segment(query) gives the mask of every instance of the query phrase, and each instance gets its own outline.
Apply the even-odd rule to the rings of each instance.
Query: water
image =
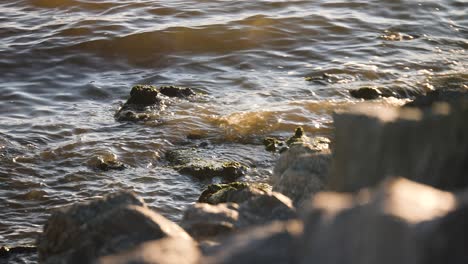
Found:
[[[207,156],[241,161],[253,167],[246,180],[267,182],[276,156],[263,151],[261,140],[266,136],[288,136],[297,125],[303,125],[309,135],[331,136],[331,112],[361,102],[350,97],[347,90],[367,86],[381,87],[413,94],[448,85],[468,86],[468,1],[353,0],[349,1],[223,1],[187,0],[171,1],[137,0],[13,0],[0,2],[0,213],[0,241],[8,245],[32,244],[50,209],[123,189],[136,191],[155,209],[175,221],[179,220],[185,206],[194,202],[206,183],[179,174],[167,166],[163,153],[168,149],[208,142]],[[152,121],[138,123],[116,122],[114,115],[134,84],[172,84],[191,87],[201,95],[192,100],[175,100]],[[125,171],[99,171],[90,166],[96,157],[116,158],[129,166]],[[320,77],[325,73],[332,77],[325,82],[309,82],[304,77]],[[383,99],[376,103],[402,104],[405,99]],[[186,137],[192,134],[201,135],[202,139],[192,140]]]

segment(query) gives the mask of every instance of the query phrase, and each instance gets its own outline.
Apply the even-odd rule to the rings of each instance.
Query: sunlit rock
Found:
[[[228,238],[220,243],[218,247],[218,251],[211,252],[212,256],[206,257],[201,263],[219,264],[238,263],[250,264],[271,263],[295,263],[295,255],[297,248],[296,242],[298,238],[302,233],[302,222],[292,220],[287,222],[275,222],[265,226],[247,230]]]
[[[448,104],[440,103],[424,110],[407,107],[403,108],[378,106],[369,104],[360,104],[347,111],[338,112],[334,116],[335,132],[332,168],[330,174],[328,189],[336,191],[357,191],[362,188],[376,185],[388,176],[398,175],[440,188],[448,190],[457,190],[468,187],[468,127],[466,120],[468,114],[468,104]]]
[[[457,209],[456,198],[453,194],[435,189],[431,187],[400,178],[386,181],[374,192],[362,190],[359,194],[319,193],[314,197],[304,218],[304,231],[298,253],[299,263],[347,263],[351,264],[392,263],[427,263],[422,261],[429,253],[425,251],[425,237],[436,232],[433,226],[450,212]]]
[[[174,264],[178,263],[189,264],[195,264],[199,263],[201,255],[194,241],[185,239],[170,237],[162,238],[162,239],[145,242],[130,250],[118,254],[102,257],[95,264],[156,264],[154,263],[163,264]]]
[[[49,263],[90,263],[99,257],[119,253],[132,248],[143,242],[169,237],[175,237],[190,240],[191,238],[182,228],[146,207],[143,201],[130,192],[120,192],[104,198],[81,204],[76,204],[54,211],[45,225],[43,233],[39,236],[37,244],[40,262]]]

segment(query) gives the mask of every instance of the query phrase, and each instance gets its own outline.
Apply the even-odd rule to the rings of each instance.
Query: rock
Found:
[[[266,263],[295,263],[294,259],[297,246],[295,242],[302,233],[302,224],[298,221],[291,221],[287,222],[275,222],[265,226],[247,230],[241,233],[229,238],[222,242],[218,248],[218,252],[214,252],[212,256],[206,257],[201,263],[217,264],[240,263],[248,264],[249,263],[255,264]]]
[[[468,187],[468,126],[466,119],[468,115],[468,104],[450,105],[442,102],[424,111],[414,108],[383,107],[365,104],[361,104],[352,108],[348,111],[334,114],[335,133],[334,142],[333,160],[329,182],[327,186],[328,190],[343,192],[353,192],[365,187],[375,186],[388,176],[401,176],[445,190],[458,190]]]
[[[347,263],[351,264],[392,263],[427,263],[422,261],[425,251],[423,235],[431,230],[423,227],[430,221],[436,221],[456,208],[456,200],[453,194],[445,192],[401,178],[388,180],[381,185],[377,191],[373,192],[364,191],[356,195],[332,193],[318,193],[313,199],[309,210],[305,213],[304,222],[304,233],[299,243],[298,258],[300,263]]]
[[[297,218],[297,214],[291,200],[287,197],[279,193],[254,188],[247,186],[247,187],[236,189],[232,187],[224,188],[226,193],[222,199],[213,199],[217,202],[228,202],[214,205],[203,203],[198,203],[188,208],[185,213],[181,224],[187,231],[195,237],[204,239],[228,233],[234,230],[240,229],[256,225],[261,225],[278,220],[288,220]],[[213,198],[206,194],[201,196],[207,198],[208,200]]]
[[[322,146],[318,147],[307,143],[305,144],[294,144],[280,156],[279,160],[276,162],[271,180],[273,186],[273,190],[284,194],[292,199],[295,205],[300,205],[303,201],[308,200],[311,195],[323,189],[327,181],[328,171],[330,166],[331,156],[330,152]]]
[[[130,93],[130,97],[127,101],[119,110],[115,115],[115,118],[120,121],[141,121],[151,119],[154,115],[154,111],[163,110],[165,107],[164,101],[159,95],[159,91],[155,86],[149,85],[137,85],[132,88]]]
[[[362,88],[351,90],[349,91],[351,95],[352,96],[356,98],[368,100],[371,100],[380,98],[382,96],[382,92],[379,89],[371,87],[362,87]]]
[[[194,242],[191,240],[169,237],[163,239],[146,242],[139,245],[133,249],[119,254],[102,257],[95,263],[100,264],[173,264],[179,263],[190,264],[195,264],[199,263],[201,255]]]
[[[195,95],[195,93],[192,89],[184,87],[170,86],[163,86],[159,88],[159,92],[164,95],[169,97],[186,98]]]
[[[162,101],[161,100],[158,96],[159,92],[156,86],[148,85],[137,85],[131,88],[130,97],[125,104],[128,105],[132,105],[149,106],[158,104]]]
[[[236,224],[237,228],[241,228],[258,225],[263,225],[269,222],[276,221],[288,220],[297,218],[296,210],[291,200],[282,194],[277,192],[272,192],[267,194],[261,195],[248,200],[240,204],[239,209],[239,220]]]
[[[432,225],[432,228],[427,236],[425,236],[420,240],[425,241],[425,246],[423,250],[424,255],[421,263],[429,264],[448,263],[468,263],[468,255],[466,251],[466,246],[468,242],[468,204],[464,203],[457,210],[450,213]]]
[[[263,140],[264,145],[266,150],[272,152],[277,152],[282,153],[288,149],[291,145],[296,143],[305,144],[309,144],[313,148],[317,150],[329,149],[330,139],[323,137],[319,137],[309,138],[305,133],[303,127],[297,127],[293,136],[290,137],[284,141],[272,137],[268,137]]]
[[[119,171],[123,170],[127,168],[127,166],[121,162],[116,159],[118,158],[114,155],[100,155],[102,156],[97,156],[92,158],[88,161],[88,165],[93,168],[104,171],[115,170],[119,170]]]
[[[196,239],[200,239],[222,235],[226,234],[234,230],[239,217],[238,208],[239,210],[239,205],[232,203],[225,203],[217,205],[213,205],[205,203],[196,203],[185,211],[180,225],[191,235]]]
[[[424,95],[417,96],[414,100],[404,105],[404,107],[408,107],[427,108],[432,107],[436,103],[445,102],[451,104],[456,104],[462,101],[468,102],[468,89],[462,88],[457,89],[440,89],[431,91]]]
[[[130,192],[120,192],[101,199],[60,209],[52,213],[45,226],[43,233],[39,236],[37,245],[40,261],[48,263],[89,263],[99,257],[122,252],[131,248],[143,242],[168,237],[175,237],[190,240],[190,236],[179,226],[147,208],[143,201]]]
[[[227,184],[211,184],[203,191],[198,200],[198,202],[203,203],[217,204],[222,203],[232,202],[237,203],[241,203],[254,197],[262,195],[271,192],[271,188],[269,185],[260,183],[234,182]]]
[[[210,179],[214,177],[220,177],[227,181],[233,181],[237,178],[245,176],[248,170],[247,166],[238,162],[232,161],[221,161],[202,158],[198,153],[196,149],[180,149],[178,150],[173,150],[166,152],[166,158],[179,173],[190,175],[202,180],[206,179]]]

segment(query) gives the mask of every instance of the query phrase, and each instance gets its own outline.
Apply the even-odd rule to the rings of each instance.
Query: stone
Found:
[[[130,250],[125,252],[113,255],[102,257],[95,264],[174,264],[178,263],[191,264],[201,263],[199,261],[201,257],[200,251],[192,240],[178,238],[168,237],[162,239],[145,242]]]
[[[439,103],[443,102],[451,104],[456,104],[462,101],[468,102],[468,89],[464,88],[460,88],[456,89],[441,89],[430,91],[427,94],[418,96],[412,101],[404,105],[404,107],[431,108],[435,103]]]
[[[131,88],[130,97],[125,104],[128,105],[139,105],[148,106],[152,105],[159,104],[161,100],[158,96],[159,92],[156,86],[148,85],[137,85]]]
[[[297,207],[304,201],[308,200],[310,196],[323,189],[326,184],[331,160],[331,156],[330,151],[322,146],[318,148],[315,145],[307,144],[294,144],[286,151],[282,153],[275,165],[271,179],[273,190],[282,193],[291,198]]]
[[[224,203],[216,205],[213,205],[205,203],[196,203],[185,211],[180,225],[191,235],[196,239],[200,239],[222,235],[232,232],[236,227],[236,223],[239,217],[238,208],[239,210],[239,205],[234,203]]]
[[[211,184],[203,191],[198,200],[198,202],[203,203],[217,204],[222,203],[232,202],[237,203],[241,203],[254,197],[262,195],[271,192],[271,187],[267,184],[258,183],[236,182],[225,184]]]
[[[59,209],[52,213],[44,227],[44,231],[39,237],[37,243],[39,260],[45,263],[90,263],[99,257],[118,253],[129,249],[143,242],[168,237],[175,237],[190,240],[190,236],[179,226],[153,211],[147,208],[143,201],[130,192],[119,192],[100,199]]]
[[[349,93],[355,98],[363,99],[367,100],[371,100],[380,98],[382,96],[382,92],[378,89],[373,87],[362,87],[362,88],[351,90],[349,90]]]
[[[357,194],[348,194],[325,192],[315,195],[304,215],[304,231],[297,254],[298,263],[347,263],[351,264],[392,263],[422,263],[423,257],[427,253],[424,246],[426,234],[433,232],[431,228],[424,227],[429,221],[437,221],[456,208],[456,198],[453,194],[401,178],[395,178],[383,182],[377,190],[371,192],[364,190]]]
[[[199,153],[199,149],[186,149],[170,150],[166,152],[166,158],[175,170],[182,174],[190,175],[201,180],[210,179],[214,177],[220,177],[226,181],[234,181],[238,178],[246,175],[249,168],[245,165],[239,162],[233,161],[223,161],[205,158],[202,157]]]
[[[293,136],[290,137],[285,140],[284,141],[273,137],[268,137],[263,140],[263,143],[265,147],[265,150],[272,152],[277,152],[282,153],[287,150],[293,144],[308,144],[313,148],[317,150],[321,150],[328,149],[331,142],[328,138],[322,137],[315,137],[311,138],[306,135],[304,129],[301,127],[297,127]]]
[[[163,86],[159,88],[159,92],[164,95],[170,97],[185,98],[196,95],[196,94],[191,88],[174,86],[170,85],[172,86]]]
[[[295,252],[297,248],[296,242],[302,233],[302,222],[293,220],[286,222],[275,222],[265,226],[246,230],[240,233],[228,238],[218,246],[218,252],[211,252],[212,256],[207,257],[200,263],[215,264],[220,264],[241,263],[245,264],[278,263],[295,263]]]
[[[334,140],[333,161],[327,186],[327,190],[342,192],[355,192],[362,188],[375,186],[387,177],[397,175],[439,188],[446,190],[460,190],[468,187],[468,125],[466,118],[468,114],[468,104],[458,104],[439,103],[428,109],[388,107],[365,104],[361,104],[353,107],[347,111],[338,112],[334,114]]]
[[[241,229],[257,225],[263,225],[267,223],[275,221],[288,220],[297,218],[297,212],[290,199],[282,194],[265,189],[250,188],[248,184],[247,187],[236,189],[232,187],[224,188],[228,194],[223,195],[223,199],[216,199],[217,204],[198,203],[188,208],[184,214],[181,224],[189,233],[198,239],[206,239],[221,235],[227,234],[235,230]],[[208,195],[201,195],[207,199],[213,198]]]

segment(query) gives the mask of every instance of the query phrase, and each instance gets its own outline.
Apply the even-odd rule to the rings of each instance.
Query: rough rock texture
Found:
[[[187,209],[180,224],[192,235],[197,238],[206,238],[226,234],[234,230],[267,223],[278,220],[288,220],[297,218],[297,214],[291,200],[287,197],[279,193],[253,188],[247,188],[236,190],[227,188],[226,194],[227,201],[221,200],[224,202],[214,205],[203,203],[198,203],[192,206]],[[240,204],[234,203],[230,202],[237,202]]]
[[[160,110],[164,109],[165,105],[163,100],[159,95],[159,91],[155,86],[149,85],[137,85],[132,88],[130,93],[130,97],[127,101],[119,110],[115,115],[115,118],[120,121],[138,121],[151,119],[154,114],[154,110]]]
[[[143,242],[168,237],[177,237],[190,240],[190,236],[179,226],[147,208],[144,203],[133,194],[126,192],[120,192],[92,202],[81,204],[76,204],[53,212],[46,224],[43,232],[38,239],[38,247],[39,259],[46,263],[89,263],[98,257],[112,254],[129,249]]]
[[[329,150],[322,147],[318,148],[311,144],[296,143],[291,145],[287,151],[283,152],[275,166],[271,180],[273,186],[273,190],[284,194],[292,199],[295,205],[300,205],[303,201],[308,200],[311,195],[323,189],[327,179],[331,156]]]
[[[195,238],[200,239],[217,236],[229,233],[235,229],[236,223],[239,219],[239,205],[234,203],[226,203],[215,205],[204,203],[196,203],[185,211],[181,224],[184,229]]]
[[[272,191],[270,185],[259,183],[234,182],[227,184],[211,184],[203,191],[198,200],[198,202],[203,203],[217,204],[222,203],[232,202],[237,203],[241,203],[254,197],[264,195]]]
[[[382,92],[379,89],[371,87],[362,87],[362,88],[351,90],[349,91],[352,97],[368,100],[371,100],[381,98],[379,97],[383,96]]]
[[[160,103],[161,99],[158,97],[159,93],[158,89],[154,86],[150,85],[137,85],[131,88],[130,97],[125,104],[128,105],[135,105],[148,106],[158,104]]]
[[[199,262],[201,256],[197,247],[193,241],[185,239],[168,237],[158,240],[146,242],[139,245],[133,249],[119,254],[102,257],[95,264],[180,264],[195,264]]]
[[[316,195],[312,201],[310,210],[304,216],[304,233],[300,243],[301,247],[297,256],[301,260],[297,263],[320,263],[324,264],[335,263],[363,264],[384,263],[423,263],[423,256],[427,253],[424,246],[426,234],[434,234],[434,223],[427,224],[431,221],[436,221],[456,208],[456,197],[450,193],[442,191],[404,179],[401,178],[387,181],[374,193],[364,192],[354,196],[345,194],[331,193],[321,193]]]
[[[174,86],[170,85],[172,86],[163,86],[159,88],[159,92],[164,95],[169,97],[186,98],[195,95],[195,93],[191,88]]]
[[[290,263],[294,263],[295,253],[297,246],[295,242],[302,232],[302,224],[298,221],[290,221],[288,222],[275,222],[263,227],[259,227],[254,229],[250,229],[227,239],[218,246],[218,252],[215,251],[212,256],[203,259],[201,263],[219,264],[238,263],[248,264],[249,263],[255,264],[266,263],[282,263],[286,264]]]
[[[335,131],[333,159],[328,188],[335,191],[357,191],[364,187],[374,186],[386,177],[397,175],[446,190],[455,190],[468,187],[468,135],[468,123],[465,119],[468,115],[468,104],[463,100],[456,104],[439,103],[430,108],[423,111],[416,108],[400,108],[378,107],[374,105],[361,104],[346,112],[334,114]]]
[[[240,162],[230,161],[221,161],[204,158],[198,153],[196,149],[180,149],[176,150],[171,150],[166,153],[166,158],[174,168],[181,173],[190,175],[202,180],[205,179],[209,179],[215,177],[220,177],[227,181],[234,181],[235,179],[245,175],[248,171],[248,167]]]

